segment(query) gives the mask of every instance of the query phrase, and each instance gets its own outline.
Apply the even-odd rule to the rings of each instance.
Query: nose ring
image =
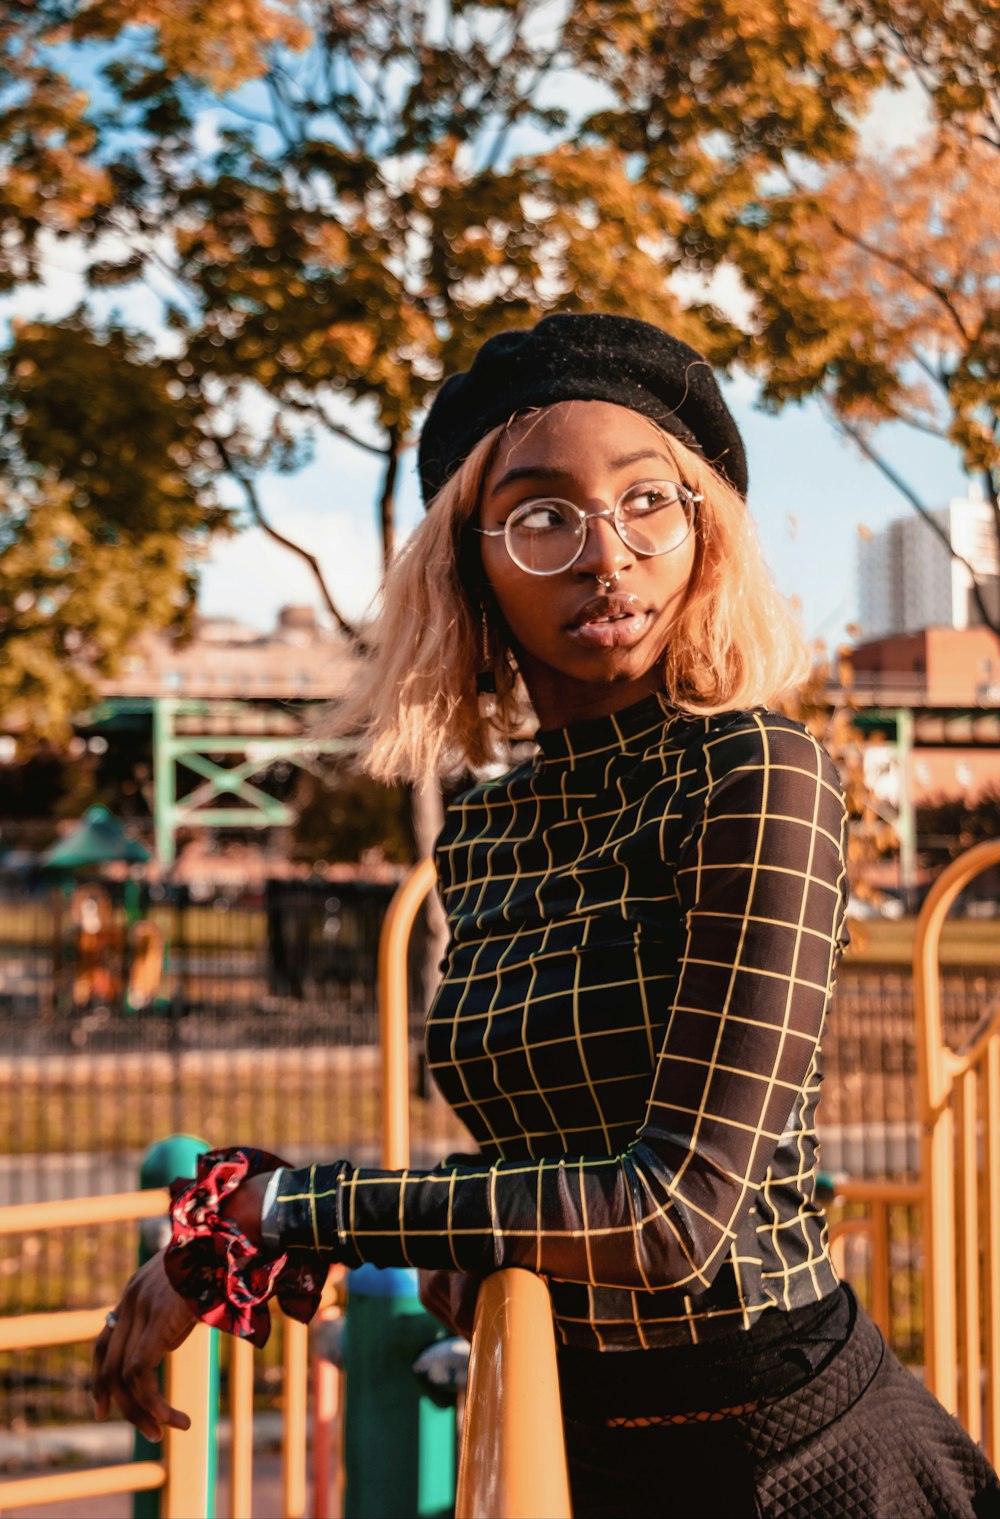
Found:
[[[595,578],[602,587],[606,593],[610,593],[615,588],[616,588],[620,578],[620,572],[615,571],[608,575],[596,574]]]

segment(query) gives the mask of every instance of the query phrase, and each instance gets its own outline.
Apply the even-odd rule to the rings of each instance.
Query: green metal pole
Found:
[[[140,1169],[140,1188],[145,1189],[164,1187],[176,1178],[195,1176],[197,1158],[209,1148],[207,1142],[189,1134],[174,1134],[152,1145],[145,1153]],[[203,1519],[214,1519],[218,1462],[219,1358],[219,1337],[217,1331],[211,1331],[210,1380],[208,1406],[211,1411],[211,1425],[206,1434],[209,1444],[208,1479]],[[140,1227],[139,1266],[143,1265],[165,1244],[168,1233],[164,1217],[145,1220]],[[135,1492],[132,1502],[133,1519],[160,1519],[160,1491]],[[133,1461],[160,1461],[162,1454],[161,1443],[148,1440],[136,1430],[133,1446]]]
[[[912,913],[915,909],[917,857],[916,816],[912,798],[912,756],[914,733],[914,718],[911,709],[900,708],[895,711],[896,731],[896,747],[899,787],[898,817],[896,826],[899,845],[899,868],[901,896],[905,912]]]
[[[157,858],[163,870],[169,871],[175,862],[176,846],[174,819],[176,796],[175,758],[172,745],[174,701],[170,698],[157,697],[153,701],[153,764],[155,837]]]
[[[456,1421],[455,1408],[438,1406],[422,1386],[412,1367],[420,1352],[448,1333],[418,1302],[415,1271],[364,1265],[349,1274],[344,1356],[345,1374],[345,1519],[445,1519],[454,1514]]]

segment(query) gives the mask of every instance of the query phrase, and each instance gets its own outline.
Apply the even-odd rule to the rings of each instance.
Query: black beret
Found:
[[[621,405],[647,417],[707,459],[744,498],[747,490],[747,468],[743,442],[708,361],[692,347],[649,323],[622,316],[595,313],[549,315],[530,330],[511,330],[486,340],[468,371],[448,377],[439,389],[421,432],[418,467],[425,506],[430,504],[441,487],[482,438],[520,411],[570,400],[599,400]]]

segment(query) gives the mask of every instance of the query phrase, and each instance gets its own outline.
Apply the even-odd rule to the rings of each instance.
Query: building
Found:
[[[280,610],[276,628],[266,634],[227,618],[198,618],[192,637],[183,643],[165,634],[149,632],[138,635],[133,651],[124,658],[116,675],[99,683],[100,696],[117,700],[162,698],[261,701],[325,701],[343,692],[348,668],[344,639],[328,634],[319,625],[311,607],[287,606]]]
[[[974,484],[967,498],[956,498],[932,516],[952,543],[956,559],[930,525],[914,512],[890,523],[882,532],[862,536],[858,552],[859,620],[862,638],[870,640],[932,628],[966,629],[983,621],[972,595],[972,578],[962,559],[976,568],[976,579],[991,616],[1000,615],[1000,557],[992,508]]]
[[[959,629],[940,627],[866,642],[850,651],[850,700],[858,713],[858,727],[877,729],[885,716],[894,732],[900,725],[899,713],[908,713],[909,797],[918,808],[963,795],[971,802],[984,793],[1000,793],[1000,638],[984,626]],[[879,755],[874,750],[868,758],[877,768]]]

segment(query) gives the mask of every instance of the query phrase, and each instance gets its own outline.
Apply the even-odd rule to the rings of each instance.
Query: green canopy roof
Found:
[[[107,808],[101,805],[90,806],[76,827],[65,837],[49,848],[42,856],[43,865],[49,870],[71,870],[113,862],[143,863],[150,859],[150,853],[140,844],[127,836],[121,824]]]

